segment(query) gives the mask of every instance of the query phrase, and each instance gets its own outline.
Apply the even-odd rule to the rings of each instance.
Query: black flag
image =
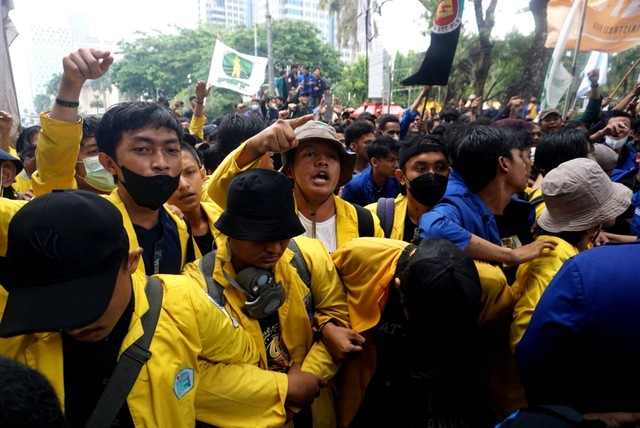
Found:
[[[403,85],[409,86],[418,85],[438,85],[442,86],[447,85],[461,29],[464,0],[439,0],[434,20],[434,27],[431,34],[430,45],[425,55],[424,59],[418,72],[400,82]]]

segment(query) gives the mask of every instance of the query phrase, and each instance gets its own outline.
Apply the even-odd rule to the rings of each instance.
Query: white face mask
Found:
[[[627,141],[628,137],[624,137],[619,139],[615,139],[610,136],[605,136],[605,139],[604,144],[613,149],[614,150],[616,150],[622,147]]]
[[[98,159],[97,155],[83,159],[83,163],[86,171],[86,175],[84,179],[89,185],[98,190],[104,192],[110,192],[116,188],[116,185],[112,175],[107,171],[104,168]]]
[[[397,142],[401,141],[400,140],[400,139],[399,135],[394,135],[392,138]]]
[[[257,111],[260,107],[261,106],[255,104],[251,106],[251,109],[255,111]]]

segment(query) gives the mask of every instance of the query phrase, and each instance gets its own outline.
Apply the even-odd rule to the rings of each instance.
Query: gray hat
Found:
[[[544,178],[541,188],[546,208],[539,217],[538,224],[544,230],[555,233],[566,231],[583,231],[606,222],[615,218],[626,210],[630,204],[632,193],[630,189],[619,183],[613,183],[597,162],[586,158],[577,158],[561,164],[549,172]]]
[[[351,180],[357,157],[356,153],[348,153],[343,145],[338,138],[334,127],[323,122],[317,121],[310,121],[295,129],[295,134],[300,146],[306,143],[321,141],[328,142],[334,145],[338,152],[340,159],[340,176],[337,185],[338,188]],[[289,154],[283,154],[283,166],[286,166],[296,149],[293,149],[288,152],[284,152]]]
[[[618,159],[618,153],[612,149],[604,144],[598,143],[594,145],[596,160],[600,165],[605,172],[613,170],[616,167]]]
[[[549,116],[554,114],[559,116],[560,117],[562,116],[558,110],[554,108],[549,108],[541,111],[541,112],[538,119],[541,121],[548,117]]]

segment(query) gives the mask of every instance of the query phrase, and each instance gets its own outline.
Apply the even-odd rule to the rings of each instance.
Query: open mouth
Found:
[[[312,180],[315,182],[319,182],[324,183],[328,181],[329,181],[329,177],[327,173],[325,172],[320,172],[312,176]]]

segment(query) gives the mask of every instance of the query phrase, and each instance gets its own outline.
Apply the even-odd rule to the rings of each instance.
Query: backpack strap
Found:
[[[192,234],[192,229],[190,223],[186,217],[184,217],[183,220],[185,223],[188,233],[187,250],[185,263],[188,263],[196,259],[195,252],[194,237]]]
[[[199,262],[199,268],[204,277],[207,287],[207,292],[212,299],[221,306],[224,307],[225,303],[224,291],[224,287],[216,281],[214,280],[213,275],[216,255],[216,251],[215,249],[202,256]]]
[[[374,227],[373,214],[368,210],[357,204],[352,204],[356,210],[358,223],[358,231],[359,237],[374,237]]]
[[[381,226],[384,232],[385,237],[389,239],[392,230],[394,219],[395,202],[394,198],[380,198],[377,203],[376,213],[380,221]]]
[[[121,356],[90,417],[84,427],[90,428],[109,428],[117,416],[138,376],[142,366],[153,356],[149,350],[159,317],[163,298],[163,286],[157,278],[147,277],[147,283],[144,290],[149,303],[149,310],[141,318],[143,330],[143,335],[125,350]]]
[[[288,247],[294,254],[290,264],[296,268],[298,275],[303,281],[309,289],[311,285],[311,276],[306,262],[303,257],[297,244],[294,239],[290,239]]]

